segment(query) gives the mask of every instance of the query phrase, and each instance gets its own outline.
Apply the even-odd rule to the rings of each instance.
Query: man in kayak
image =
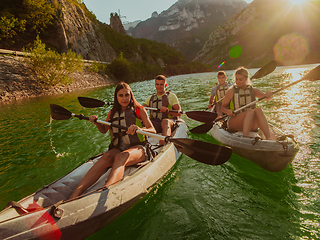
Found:
[[[214,86],[211,90],[211,91],[208,108],[209,109],[213,107],[215,104],[215,110],[219,117],[223,116],[223,114],[221,110],[222,101],[227,91],[231,85],[231,84],[226,81],[227,77],[225,72],[223,71],[219,71],[217,75],[217,79],[219,83],[218,85]]]
[[[175,122],[181,115],[180,113],[169,111],[174,110],[180,111],[181,109],[177,96],[169,91],[167,93],[165,90],[167,86],[167,81],[166,77],[162,75],[158,75],[155,80],[156,93],[147,98],[143,106],[146,107],[150,107],[159,109],[158,111],[154,110],[150,110],[150,118],[157,132],[158,133],[162,133],[163,136],[170,136]],[[158,144],[164,144],[164,140],[160,140]]]
[[[229,88],[227,91],[221,107],[222,112],[227,114],[229,117],[227,124],[229,129],[235,131],[243,132],[243,137],[249,137],[250,131],[254,131],[260,128],[264,134],[266,139],[270,139],[270,134],[267,120],[261,108],[256,108],[254,104],[240,111],[240,113],[234,114],[234,111],[252,102],[257,98],[260,98],[266,96],[267,101],[272,98],[272,92],[270,91],[264,94],[261,90],[252,87],[251,82],[249,78],[249,73],[247,69],[243,67],[239,67],[235,72],[235,82],[236,84]]]
[[[136,100],[129,85],[123,82],[119,82],[115,90],[114,99],[114,105],[107,115],[106,121],[109,122],[126,127],[128,130],[124,131],[116,127],[111,127],[96,122],[97,116],[93,115],[88,119],[94,124],[95,124],[99,131],[104,134],[110,130],[111,142],[109,149],[93,166],[87,173],[73,192],[69,198],[70,199],[79,196],[89,187],[98,180],[108,167],[113,167],[112,168],[104,187],[107,187],[121,180],[124,174],[125,166],[129,166],[144,161],[148,157],[147,150],[146,140],[144,136],[136,133],[137,130],[141,130],[152,133],[156,133],[146,111]]]

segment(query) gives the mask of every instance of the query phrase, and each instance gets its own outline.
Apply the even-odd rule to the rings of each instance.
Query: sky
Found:
[[[151,14],[156,10],[159,14],[163,11],[166,10],[179,0],[116,0],[83,0],[83,1],[89,10],[94,13],[99,21],[109,24],[110,13],[114,13],[120,11],[120,15],[127,17],[120,19],[124,22],[129,21],[127,22],[132,22],[136,20],[145,20],[151,17]],[[254,0],[244,0],[249,3]]]

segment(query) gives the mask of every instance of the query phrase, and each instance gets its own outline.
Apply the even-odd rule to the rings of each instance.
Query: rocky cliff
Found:
[[[210,33],[231,18],[236,13],[240,11],[248,5],[244,0],[179,0],[167,10],[162,12],[159,14],[156,12],[152,13],[152,17],[139,23],[135,28],[131,28],[127,30],[127,33],[135,38],[145,38],[147,39],[166,43],[182,53],[188,60],[192,60],[196,56],[197,52],[201,50]]]
[[[226,23],[210,34],[209,40],[205,44],[194,60],[216,66],[225,61],[224,67],[228,69],[232,69],[242,65],[249,67],[258,67],[266,63],[272,59],[276,59],[280,63],[284,65],[289,65],[320,62],[320,57],[318,53],[320,48],[320,35],[318,30],[320,26],[319,16],[320,4],[315,1],[307,2],[303,5],[293,5],[289,0],[256,0]],[[230,57],[230,50],[235,46],[239,46],[243,49],[239,57],[234,58]]]
[[[115,14],[111,13],[110,16],[110,27],[116,31],[122,34],[126,34],[126,32],[123,25],[121,20],[118,14],[116,12]]]
[[[71,50],[77,53],[80,53],[84,59],[93,60],[98,60],[108,62],[118,56],[113,49],[104,38],[99,28],[99,24],[95,17],[87,10],[84,4],[74,4],[66,0],[57,0],[61,7],[60,9],[59,20],[55,24],[55,30],[57,35],[54,38],[52,35],[43,38],[44,42],[53,46],[63,51]]]

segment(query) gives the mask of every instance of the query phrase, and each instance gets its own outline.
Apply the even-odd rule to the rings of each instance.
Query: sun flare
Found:
[[[297,5],[299,5],[307,1],[310,1],[308,0],[290,0],[291,3]]]

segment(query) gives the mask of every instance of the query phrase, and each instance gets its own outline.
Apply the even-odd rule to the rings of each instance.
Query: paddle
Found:
[[[277,63],[274,59],[267,64],[258,70],[250,79],[258,79],[265,76],[269,74],[275,70],[277,66]],[[223,101],[224,97],[220,99],[219,100],[219,101],[213,103],[211,107],[213,107],[213,105],[216,105],[222,101]],[[210,108],[205,109],[207,110]]]
[[[289,84],[271,93],[275,94],[300,82],[304,80],[314,81],[320,79],[320,65],[308,72],[305,76],[300,79]],[[227,115],[226,115],[222,117],[218,119],[217,119],[210,123],[206,123],[198,126],[190,130],[191,133],[198,134],[202,134],[207,132],[212,128],[214,123],[218,121],[220,121],[228,117]],[[235,114],[246,108],[255,104],[260,101],[264,100],[267,97],[265,96],[263,97],[258,99],[234,111]]]
[[[220,165],[226,162],[231,157],[232,151],[230,148],[214,144],[191,139],[181,138],[175,138],[167,137],[156,134],[154,134],[140,130],[135,131],[140,134],[166,141],[167,142],[171,142],[176,146],[177,150],[199,162],[204,163],[210,165]],[[56,120],[65,120],[74,117],[81,119],[89,120],[89,117],[81,115],[74,114],[62,107],[54,104],[50,104],[50,109],[51,117]],[[103,121],[98,120],[95,122],[105,125],[115,127],[126,130],[129,128],[123,126]]]
[[[194,120],[207,123],[208,122],[212,122],[217,116],[217,114],[212,112],[198,111],[189,111],[187,112],[175,110],[168,110],[168,112],[173,112],[178,113],[185,114],[190,118]],[[78,100],[80,104],[84,107],[91,108],[101,107],[105,105],[113,105],[113,103],[101,101],[101,100],[85,97],[78,97]],[[146,109],[151,110],[160,111],[157,108],[145,107]]]

